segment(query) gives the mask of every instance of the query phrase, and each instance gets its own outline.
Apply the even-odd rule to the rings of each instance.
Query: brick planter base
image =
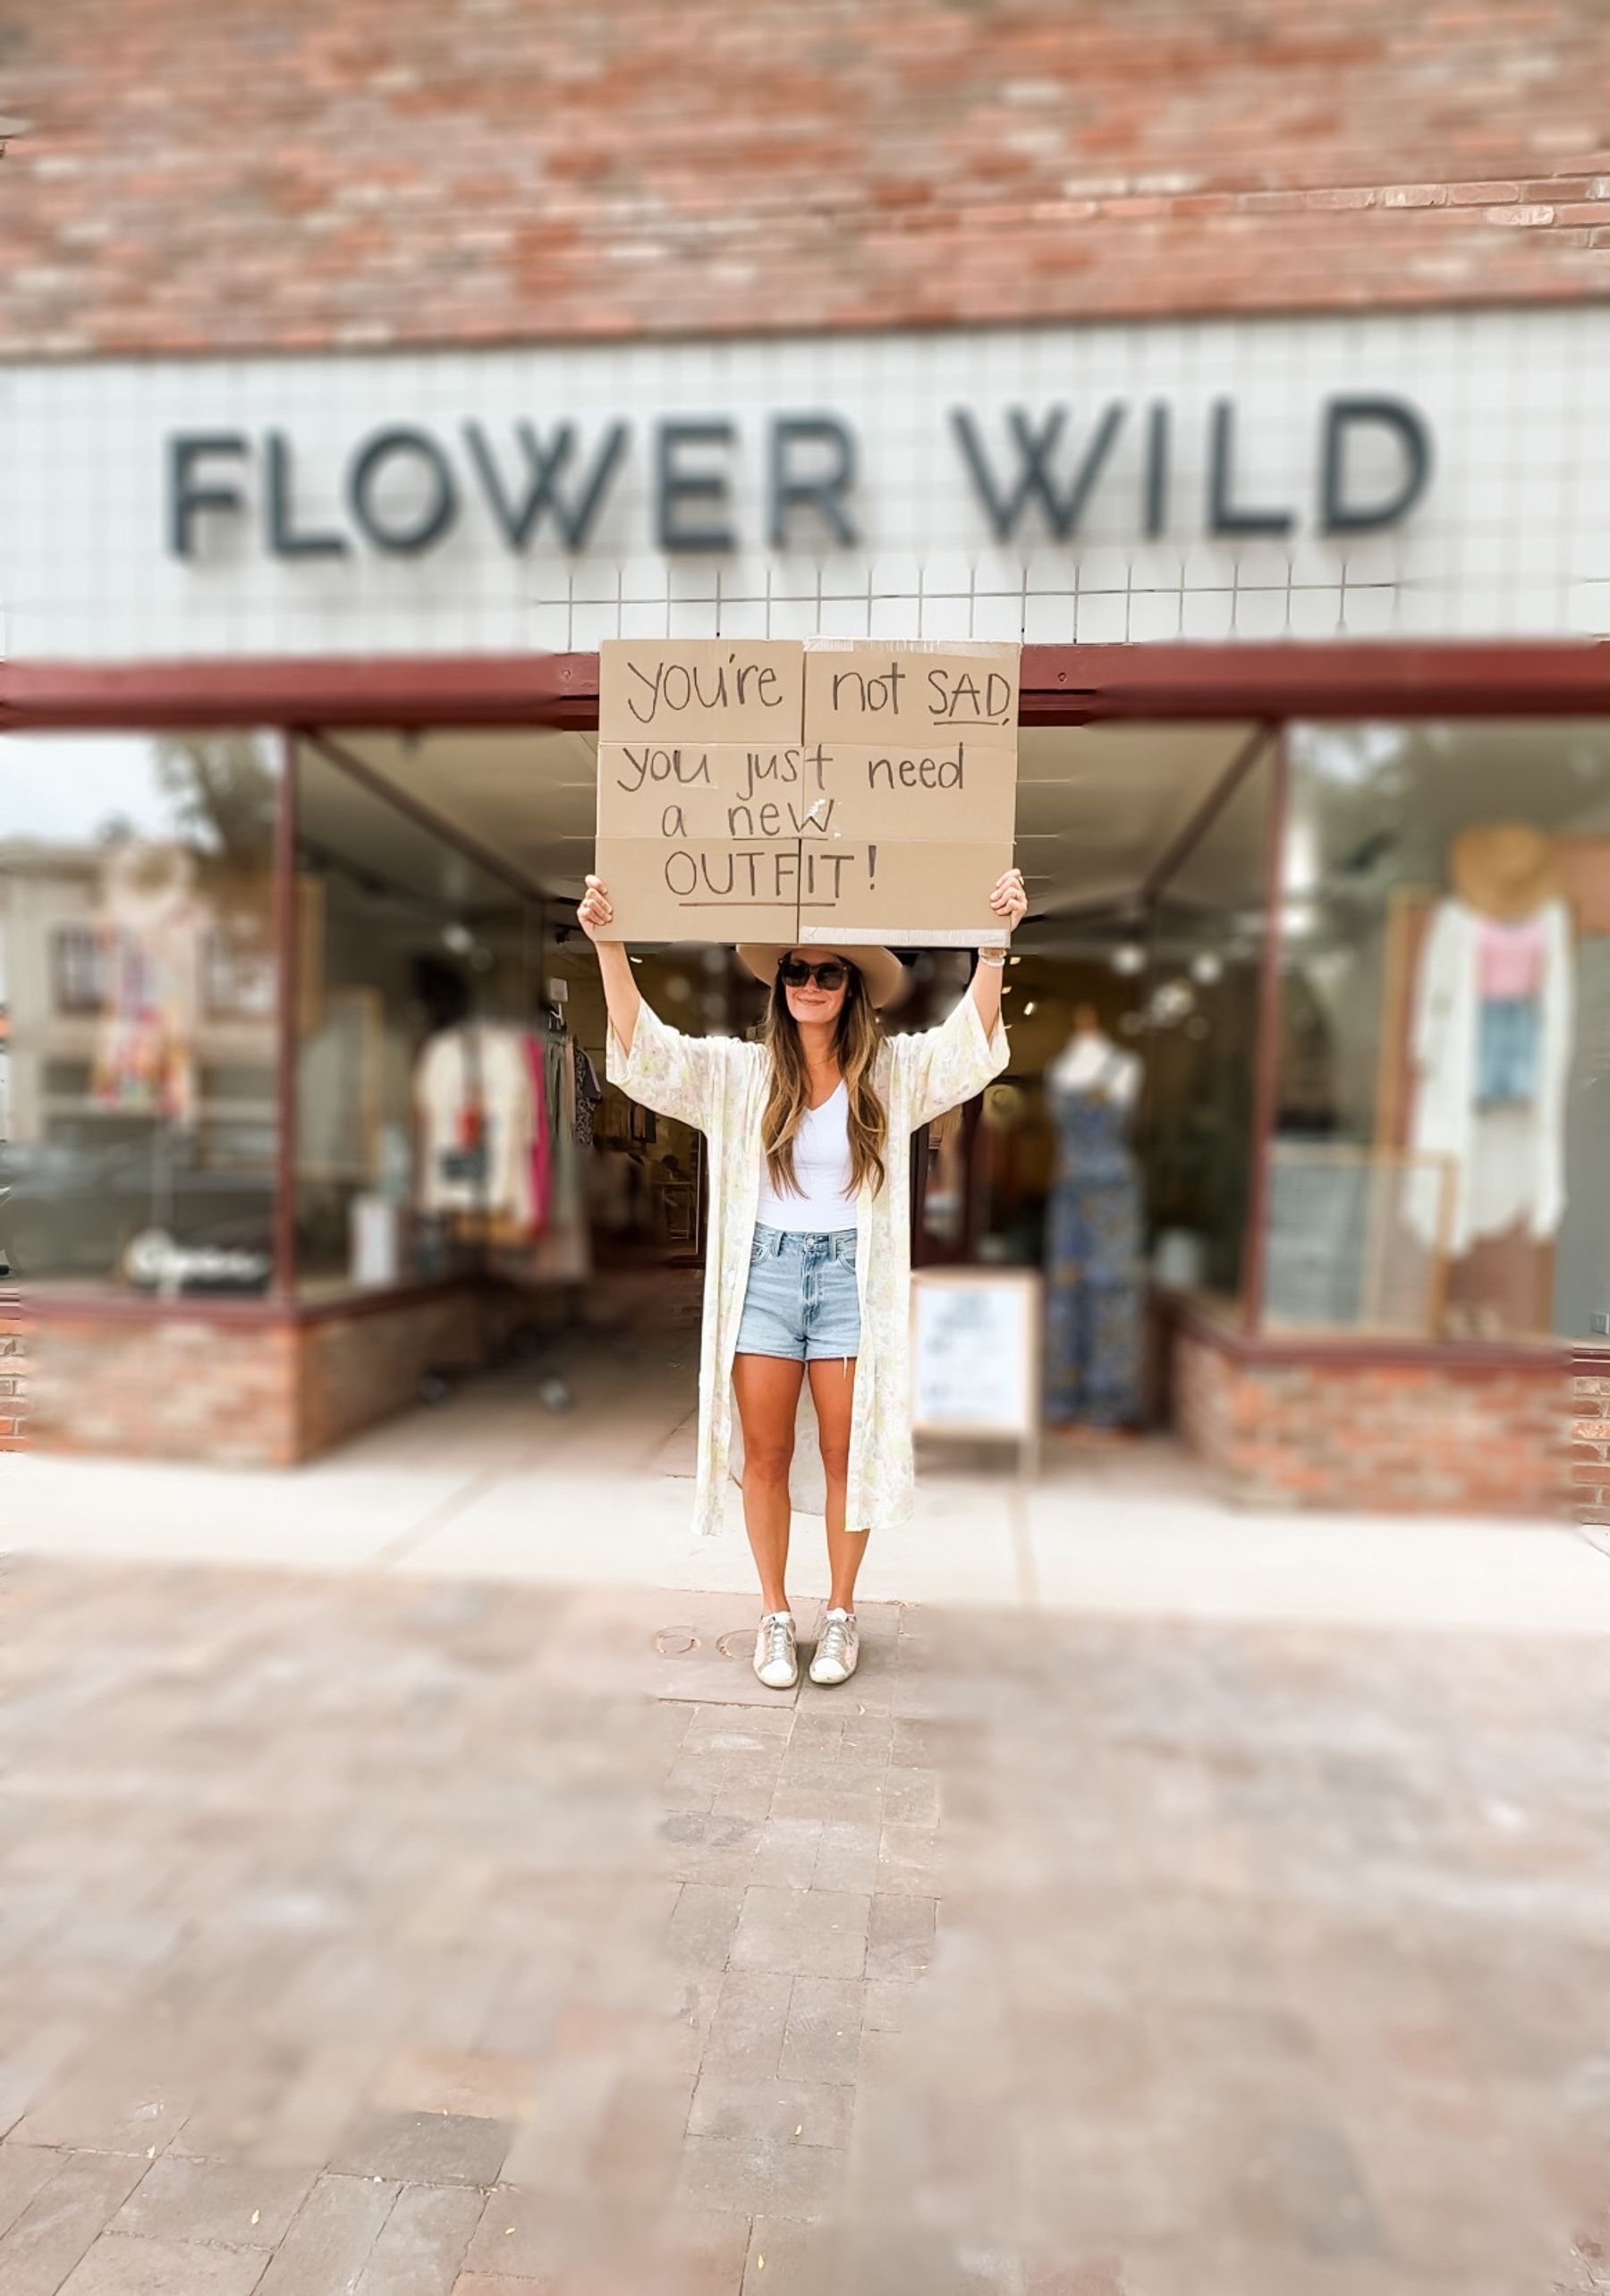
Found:
[[[1610,1365],[1588,1369],[1579,1363],[1573,1369],[1572,1384],[1572,1433],[1571,1473],[1579,1521],[1597,1529],[1610,1531]]]
[[[498,1310],[496,1298],[466,1288],[363,1305],[362,1311],[299,1321],[291,1317],[227,1317],[186,1303],[117,1316],[45,1303],[30,1313],[30,1440],[41,1449],[258,1467],[292,1464],[318,1454],[418,1401],[420,1376],[432,1366],[470,1368],[486,1360]]]
[[[0,1295],[0,1453],[21,1449],[24,1444],[23,1421],[26,1395],[26,1355],[24,1326],[20,1304],[13,1296]]]
[[[1315,1352],[1250,1344],[1230,1330],[1191,1317],[1174,1326],[1170,1365],[1175,1423],[1188,1445],[1211,1468],[1227,1495],[1245,1504],[1372,1512],[1567,1515],[1572,1500],[1566,1453],[1571,1397],[1565,1351],[1455,1362],[1445,1353],[1423,1357]],[[1597,1500],[1610,1505],[1610,1464],[1605,1464]],[[1610,1381],[1606,1381],[1606,1421],[1592,1421],[1610,1439]]]

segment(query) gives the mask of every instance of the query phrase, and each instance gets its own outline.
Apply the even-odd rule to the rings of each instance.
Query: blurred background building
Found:
[[[699,1140],[604,1093],[602,1005],[570,919],[590,855],[598,641],[619,635],[991,638],[1024,641],[1020,851],[1033,911],[1010,974],[1012,1072],[918,1157],[917,1259],[1044,1268],[1052,1419],[1074,1429],[1172,1422],[1216,1478],[1250,1498],[1529,1511],[1560,1499],[1568,1374],[1591,1420],[1610,1383],[1610,454],[1598,407],[1610,356],[1606,23],[1590,0],[1445,11],[1346,4],[801,4],[536,8],[482,0],[245,10],[134,0],[13,16],[0,50],[0,97],[27,125],[0,167],[0,615],[2,1294],[0,1409],[0,1441],[287,1463],[323,1450],[531,1329],[560,1355],[589,1314],[688,1314],[702,1246]],[[741,1029],[757,1004],[722,950],[646,952],[644,987],[682,1026]],[[918,952],[925,1015],[959,988],[953,961]],[[1573,1470],[1586,1506],[1610,1495],[1604,1447],[1585,1440]]]

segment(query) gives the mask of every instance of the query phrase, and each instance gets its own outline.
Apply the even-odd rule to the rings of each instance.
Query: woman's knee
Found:
[[[766,1436],[753,1436],[746,1432],[744,1446],[744,1474],[763,1484],[785,1485],[788,1479],[792,1459],[793,1445],[792,1431],[786,1438]]]
[[[830,1484],[842,1485],[847,1482],[850,1453],[849,1436],[830,1436],[824,1433],[819,1441],[824,1474]]]

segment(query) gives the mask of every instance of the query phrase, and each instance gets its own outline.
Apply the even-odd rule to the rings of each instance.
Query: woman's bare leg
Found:
[[[767,1614],[788,1609],[785,1583],[790,1528],[789,1471],[793,1450],[796,1414],[804,1367],[795,1360],[738,1353],[733,1360],[733,1386],[743,1436],[744,1459],[742,1494],[746,1529],[760,1580],[763,1609]]]
[[[808,1366],[812,1398],[817,1415],[826,1488],[826,1537],[831,1578],[830,1607],[853,1610],[855,1582],[867,1546],[866,1531],[846,1528],[846,1493],[856,1363],[854,1358],[815,1360]]]

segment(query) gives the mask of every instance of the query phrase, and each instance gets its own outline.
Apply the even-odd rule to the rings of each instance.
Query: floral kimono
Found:
[[[910,1517],[914,1495],[908,1383],[910,1140],[914,1130],[976,1095],[1006,1063],[1009,1047],[1000,1021],[987,1038],[970,990],[942,1027],[885,1038],[873,1074],[889,1121],[882,1189],[862,1186],[857,1201],[857,1273],[861,1325],[849,1458],[846,1521],[852,1529],[890,1527]],[[709,1216],[699,1376],[696,1525],[707,1535],[719,1530],[731,1464],[734,1413],[731,1375],[748,1279],[760,1182],[762,1116],[768,1087],[768,1056],[760,1045],[728,1038],[691,1038],[672,1029],[644,1004],[640,1010],[629,1055],[610,1028],[606,1074],[640,1104],[703,1131],[708,1140]]]

